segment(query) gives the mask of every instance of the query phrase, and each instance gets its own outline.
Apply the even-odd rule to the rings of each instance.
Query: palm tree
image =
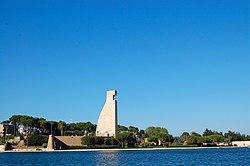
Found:
[[[59,121],[58,123],[58,127],[61,131],[61,136],[65,135],[64,134],[64,130],[66,126],[66,123],[63,121]]]

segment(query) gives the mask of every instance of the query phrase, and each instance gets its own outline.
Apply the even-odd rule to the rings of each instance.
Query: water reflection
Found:
[[[102,152],[97,152],[95,159],[95,165],[112,165],[116,166],[119,165],[120,157],[120,152],[118,151],[106,151]]]

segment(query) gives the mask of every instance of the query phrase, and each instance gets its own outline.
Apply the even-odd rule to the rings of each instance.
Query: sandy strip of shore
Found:
[[[4,152],[11,153],[30,152],[100,152],[98,151],[102,152],[123,151],[146,151],[151,150],[149,151],[156,150],[192,150],[209,149],[215,149],[232,148],[240,148],[238,147],[222,147],[224,148],[216,147],[175,147],[171,148],[172,147],[168,148],[129,148],[111,149],[78,149],[60,150],[50,150],[44,149],[40,150],[32,149],[23,149],[13,150],[1,151]]]

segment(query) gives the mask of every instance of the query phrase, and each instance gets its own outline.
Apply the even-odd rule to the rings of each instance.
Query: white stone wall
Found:
[[[6,145],[0,145],[0,152],[3,151],[5,151],[6,147]]]
[[[1,135],[4,131],[4,125],[2,124],[0,124],[0,133]]]
[[[106,100],[106,101],[100,115],[98,120],[96,132],[96,136],[107,137],[116,136],[117,134],[118,127],[117,126],[117,102],[115,99],[116,94],[117,96],[117,92],[115,90],[111,90],[106,92],[107,95]]]
[[[250,141],[233,141],[232,144],[233,146],[237,145],[235,146],[242,147],[250,147]]]

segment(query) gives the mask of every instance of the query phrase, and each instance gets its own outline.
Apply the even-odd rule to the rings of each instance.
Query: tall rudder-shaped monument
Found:
[[[116,94],[117,96],[117,91],[115,90],[110,90],[106,92],[107,96],[106,97],[106,101],[100,115],[98,120],[96,132],[96,136],[105,137],[112,137],[110,136],[116,137],[118,131],[117,120],[117,102],[115,99]]]

